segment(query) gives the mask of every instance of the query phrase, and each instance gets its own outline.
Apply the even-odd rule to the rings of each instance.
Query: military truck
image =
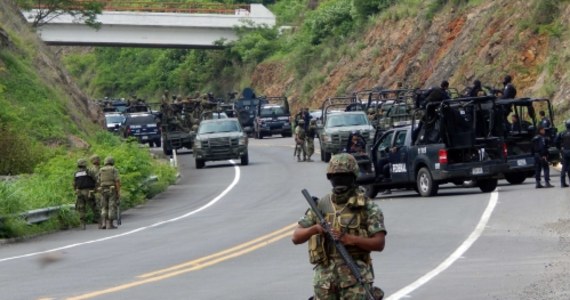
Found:
[[[524,183],[525,179],[534,175],[534,157],[532,153],[532,139],[536,135],[538,126],[540,121],[537,117],[538,111],[543,110],[547,113],[552,123],[553,121],[553,112],[552,105],[548,99],[520,98],[522,99],[502,99],[496,101],[498,112],[503,116],[501,125],[508,151],[508,158],[509,169],[504,173],[504,177],[510,184],[519,184]],[[550,154],[549,158],[549,162],[553,164],[560,162],[559,152],[554,146],[554,142],[557,132],[556,127],[546,128],[546,135],[550,142],[551,147],[549,149]]]
[[[223,119],[216,119],[204,120],[201,122],[197,132],[193,148],[193,155],[195,159],[195,165],[197,169],[204,168],[207,161],[217,161],[235,159],[240,159],[241,165],[246,165],[249,163],[248,148],[248,140],[247,135],[243,130],[237,119],[233,118],[227,118]]]
[[[292,130],[288,99],[285,97],[263,97],[268,102],[260,101],[258,104],[257,111],[254,123],[254,130],[255,138],[261,139],[265,136],[271,136],[275,134],[279,134],[283,137],[292,137]]]
[[[369,197],[374,198],[380,190],[395,188],[413,188],[422,196],[426,197],[436,195],[441,184],[448,183],[462,183],[471,179],[484,192],[491,192],[496,188],[499,176],[508,169],[507,158],[507,147],[501,136],[494,135],[497,115],[495,108],[495,97],[479,97],[475,98],[460,98],[427,104],[420,122],[413,121],[412,125],[388,130],[375,140],[371,152],[375,173],[374,178],[362,178],[359,183],[365,185]]]
[[[322,122],[317,123],[317,134],[319,139],[321,155],[321,161],[328,162],[333,154],[341,153],[345,150],[348,143],[349,137],[352,133],[357,132],[364,137],[366,143],[369,147],[375,134],[375,130],[369,121],[364,111],[365,105],[363,104],[354,97],[337,97],[326,99],[322,105]]]
[[[242,97],[237,100],[234,104],[234,108],[237,113],[237,117],[243,129],[248,135],[252,135],[254,132],[254,125],[255,119],[259,105],[268,103],[267,99],[263,97],[258,97],[255,93],[251,88],[245,88],[242,93]]]
[[[165,155],[172,155],[173,150],[178,150],[182,148],[192,149],[195,135],[193,128],[195,121],[192,115],[195,107],[188,103],[182,103],[178,104],[162,104],[160,114],[159,112],[162,141],[162,147]]]

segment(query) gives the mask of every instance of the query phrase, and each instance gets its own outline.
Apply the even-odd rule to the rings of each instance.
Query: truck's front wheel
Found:
[[[487,193],[491,192],[495,190],[498,184],[498,179],[486,179],[482,180],[478,180],[477,183],[478,186],[482,192]]]
[[[172,155],[172,150],[168,145],[168,143],[164,142],[166,143],[162,143],[163,150],[164,154],[168,156]]]
[[[249,164],[249,160],[248,153],[245,154],[240,157],[241,161],[241,165],[243,165],[244,166]]]
[[[205,161],[200,159],[195,159],[195,165],[197,169],[201,169],[205,167]]]
[[[418,171],[417,177],[417,190],[420,195],[424,197],[430,197],[436,195],[439,187],[437,183],[435,183],[429,170],[425,166]]]
[[[508,173],[504,175],[507,182],[508,182],[511,184],[521,184],[525,181],[526,177],[526,174],[524,173]]]

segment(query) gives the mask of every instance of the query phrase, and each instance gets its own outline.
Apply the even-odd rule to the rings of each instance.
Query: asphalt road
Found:
[[[0,246],[0,299],[307,299],[311,293],[312,266],[308,262],[306,245],[294,246],[290,240],[292,228],[308,207],[299,192],[303,187],[319,197],[330,190],[324,174],[326,165],[320,161],[298,163],[293,158],[292,139],[250,140],[250,165],[243,167],[226,162],[208,163],[205,169],[195,170],[191,153],[182,153],[178,157],[182,176],[179,183],[140,207],[123,212],[123,226],[116,230],[97,230],[93,224],[86,231],[70,230],[35,238],[22,242]],[[570,284],[566,275],[570,269],[570,230],[568,189],[538,189],[529,181],[516,187],[502,182],[497,192],[485,195],[478,190],[444,186],[436,198],[420,198],[412,191],[395,191],[391,196],[374,199],[384,211],[388,234],[385,252],[373,254],[377,285],[384,289],[389,299],[570,299]]]

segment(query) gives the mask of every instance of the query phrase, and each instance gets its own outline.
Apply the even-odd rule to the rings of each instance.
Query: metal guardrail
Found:
[[[37,224],[48,220],[55,215],[56,215],[63,209],[69,209],[75,206],[71,204],[65,204],[67,205],[56,206],[45,208],[32,210],[18,214],[13,215],[10,217],[16,217],[24,219],[28,224]],[[0,224],[6,217],[0,217]]]
[[[66,209],[71,209],[76,206],[72,204],[66,204],[64,205],[56,206],[38,209],[32,210],[25,212],[9,216],[8,218],[14,217],[24,219],[29,225],[36,224],[47,221],[52,217],[58,214],[61,210]],[[146,179],[139,187],[154,182],[158,181],[158,177],[154,175]],[[0,216],[0,222],[1,224],[6,217]]]

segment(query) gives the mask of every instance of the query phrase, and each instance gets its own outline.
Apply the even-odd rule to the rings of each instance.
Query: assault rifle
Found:
[[[362,286],[366,293],[367,298],[370,300],[375,300],[372,291],[366,285],[361,275],[359,268],[350,255],[343,244],[338,240],[334,238],[330,225],[323,216],[321,212],[318,208],[316,201],[312,197],[306,189],[302,189],[302,193],[314,213],[317,217],[321,226],[325,229],[326,236],[334,245],[341,257],[349,268],[351,272],[356,279],[358,283]]]

